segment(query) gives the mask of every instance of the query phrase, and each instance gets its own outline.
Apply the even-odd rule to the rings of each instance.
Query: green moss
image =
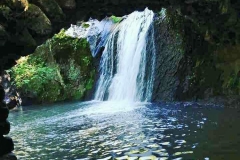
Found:
[[[113,15],[113,16],[110,17],[110,18],[114,23],[118,23],[122,21],[122,17],[117,17]]]
[[[88,49],[89,45],[87,41],[87,39],[83,38],[84,39],[73,38],[69,36],[68,37],[65,33],[65,31],[63,28],[59,33],[54,35],[54,36],[51,40],[52,45],[57,45],[61,47],[61,48],[70,47],[76,51],[80,49]]]
[[[220,71],[215,69],[214,66],[212,66],[206,62],[205,62],[198,67],[193,68],[193,72],[191,76],[189,77],[190,85],[190,89],[189,89],[191,93],[190,94],[194,95],[198,98],[204,98],[205,94],[208,89],[210,89],[214,92],[211,93],[213,97],[214,96],[219,95],[221,92],[221,81],[219,81]]]
[[[81,27],[82,26],[84,28],[88,28],[90,25],[86,23],[82,23]]]
[[[216,67],[222,71],[221,77],[223,92],[223,94],[232,95],[239,95],[240,93],[240,57],[239,53],[240,49],[240,45],[235,45],[237,46],[228,45],[230,46],[222,46],[217,49],[214,54],[214,57],[216,61]]]
[[[36,41],[34,39],[27,29],[26,28],[22,30],[21,31],[21,32],[17,34],[15,34],[15,37],[18,39],[19,43],[19,44],[23,44],[24,46],[33,47],[35,48],[37,45]]]
[[[39,6],[40,6],[40,7],[49,18],[54,21],[62,21],[65,17],[65,16],[61,8],[55,0],[35,0],[31,2]]]
[[[92,89],[94,84],[94,80],[95,70],[92,70],[90,74],[91,79],[87,80],[86,87],[87,90],[91,90]]]
[[[26,27],[30,29],[36,33],[42,35],[46,35],[51,33],[52,31],[52,25],[49,19],[48,18],[42,11],[39,7],[33,4],[29,4],[29,8],[28,9],[25,13],[22,18],[19,22],[20,23],[26,24]]]
[[[36,55],[32,55],[30,56],[21,58],[17,65],[12,68],[11,71],[14,82],[15,83],[17,88],[22,91],[22,95],[26,95],[30,93],[37,96],[36,98],[41,102],[53,102],[58,99],[57,98],[59,94],[59,87],[60,89],[59,83],[55,83],[58,81],[56,73],[56,68],[52,66],[47,65],[40,56]]]
[[[92,64],[93,57],[91,55],[89,45],[86,39],[78,39],[70,37],[65,34],[63,29],[59,34],[54,35],[52,39],[48,40],[46,43],[41,46],[39,46],[33,54],[27,57],[23,58],[19,60],[17,65],[11,69],[12,76],[16,85],[18,90],[24,95],[26,96],[30,94],[35,96],[39,102],[44,103],[48,103],[65,100],[80,99],[86,94],[87,90],[90,90],[93,86],[94,80],[95,70]]]

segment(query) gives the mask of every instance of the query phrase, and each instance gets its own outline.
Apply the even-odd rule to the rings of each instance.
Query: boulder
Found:
[[[0,135],[5,135],[9,134],[10,130],[10,125],[9,121],[5,120],[5,121],[0,122]]]
[[[22,31],[12,36],[12,39],[14,39],[14,41],[18,44],[26,46],[30,48],[34,48],[38,45],[37,44],[35,40],[29,32],[27,28],[24,28]]]
[[[6,42],[7,40],[8,42],[8,33],[6,32],[4,27],[0,24],[0,46],[3,46]]]
[[[58,3],[54,0],[36,0],[31,3],[35,4],[41,8],[43,12],[47,15],[48,18],[55,22],[62,21],[64,20],[65,16],[61,8]]]
[[[29,4],[29,8],[28,9],[24,15],[20,15],[22,16],[22,19],[18,22],[25,24],[27,28],[34,32],[34,33],[42,36],[50,34],[52,31],[52,27],[51,22],[42,10],[37,6],[33,4]]]
[[[10,153],[14,150],[14,145],[12,139],[8,137],[0,137],[0,157],[6,155]]]
[[[28,0],[5,0],[8,6],[13,9],[18,9],[26,11],[27,10],[29,5]]]
[[[7,21],[11,16],[10,15],[12,11],[8,6],[3,5],[1,6],[0,7],[0,17],[4,17]]]
[[[4,121],[8,118],[9,110],[8,108],[4,107],[0,107],[0,122],[3,121]]]
[[[19,106],[19,104],[16,98],[11,96],[10,99],[10,101],[7,105],[7,106],[10,110],[15,108]]]
[[[17,157],[12,153],[8,153],[10,154],[7,154],[2,157],[0,157],[0,160],[17,160]]]
[[[76,7],[76,1],[74,0],[56,0],[63,9],[75,9]]]

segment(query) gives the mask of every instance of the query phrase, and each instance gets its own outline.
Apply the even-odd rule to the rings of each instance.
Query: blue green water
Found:
[[[130,104],[118,102],[88,102],[82,103],[74,102],[76,103],[59,104],[48,106],[39,106],[25,107],[20,111],[12,111],[9,118],[12,126],[10,136],[14,139],[15,147],[15,153],[20,160],[34,159],[47,160],[56,159],[61,160],[65,159],[69,160],[82,159],[207,159],[217,159],[236,160],[240,159],[240,111],[235,109],[225,109],[214,106],[203,106],[192,103],[170,103],[148,104],[138,103]]]

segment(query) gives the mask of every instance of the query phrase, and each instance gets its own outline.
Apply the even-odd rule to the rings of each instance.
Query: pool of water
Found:
[[[139,103],[107,102],[88,102],[82,103],[74,102],[76,103],[58,104],[51,106],[39,106],[25,107],[20,111],[12,111],[9,118],[12,126],[10,136],[14,139],[15,147],[15,153],[19,159],[25,160],[32,159],[49,160],[54,159],[58,160],[93,159],[139,159],[143,160],[148,159],[214,159],[218,160],[223,159],[231,160],[240,159],[240,110],[232,109],[224,109],[219,107],[189,103],[161,103],[157,104]]]

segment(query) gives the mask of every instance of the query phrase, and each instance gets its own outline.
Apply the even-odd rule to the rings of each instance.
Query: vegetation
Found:
[[[184,54],[186,46],[185,45],[186,43],[184,37],[185,39],[184,30],[184,19],[182,15],[181,15],[176,11],[174,11],[162,9],[163,10],[159,13],[162,14],[165,12],[166,15],[165,15],[167,23],[169,24],[169,32],[171,32],[171,34],[175,35],[176,42],[177,41],[181,41],[181,43],[178,43],[177,46],[178,51],[182,54]]]
[[[57,82],[59,81],[57,77],[57,68],[52,66],[48,66],[40,56],[26,56],[28,57],[23,57],[19,60],[17,65],[11,69],[11,72],[13,76],[14,81],[17,87],[17,88],[21,90],[23,95],[28,95],[30,92],[31,96],[36,96],[39,100],[40,101],[46,101],[51,102],[56,101],[60,91],[59,88],[62,86]]]
[[[82,27],[84,28],[88,28],[90,25],[86,23],[82,23]]]
[[[83,98],[85,92],[93,87],[95,71],[92,65],[92,58],[88,43],[85,39],[78,39],[70,37],[64,34],[65,30],[61,30],[59,34],[56,34],[53,38],[49,40],[44,44],[36,49],[35,53],[26,57],[22,57],[17,61],[17,65],[13,67],[10,71],[12,75],[14,82],[19,90],[23,96],[32,97],[36,98],[38,102],[43,103],[49,103],[57,101],[79,99]]]
[[[122,21],[122,17],[117,17],[113,15],[113,16],[110,17],[110,18],[114,23],[118,23]]]

